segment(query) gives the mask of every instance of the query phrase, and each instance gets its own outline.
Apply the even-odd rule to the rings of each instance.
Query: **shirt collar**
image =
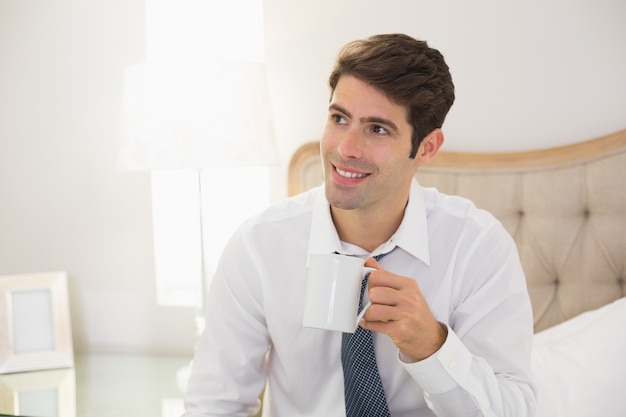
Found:
[[[321,185],[316,191],[316,195],[313,212],[311,226],[309,241],[309,247],[308,254],[316,254],[341,252],[342,246],[335,227],[333,223],[330,211],[330,207],[325,195],[324,185]],[[307,265],[308,263],[308,255],[307,257]]]
[[[423,192],[417,180],[413,179],[411,184],[409,200],[402,223],[389,241],[385,243],[375,250],[375,254],[388,252],[397,246],[428,265],[430,264],[430,258],[428,240],[427,220]],[[323,184],[317,190],[311,225],[308,254],[342,252],[342,245],[332,221],[329,204],[326,198]]]
[[[423,190],[416,179],[412,179],[409,200],[402,223],[392,238],[396,245],[400,247],[413,256],[419,259],[427,265],[430,265],[430,254],[429,247],[427,218]]]

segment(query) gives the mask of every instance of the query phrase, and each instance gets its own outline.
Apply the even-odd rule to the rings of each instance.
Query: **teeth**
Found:
[[[346,178],[362,178],[366,176],[368,174],[356,173],[344,171],[338,168],[336,168],[338,174]]]

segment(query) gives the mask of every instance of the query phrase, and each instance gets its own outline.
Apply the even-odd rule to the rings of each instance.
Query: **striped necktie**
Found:
[[[355,333],[343,333],[342,338],[342,345],[341,354],[344,376],[344,387],[346,410],[346,417],[377,417],[390,416],[385,395],[377,366],[372,335],[370,331],[358,326]],[[364,291],[367,286],[369,275],[364,278],[361,287],[361,296],[359,304],[359,312],[362,308]],[[378,262],[385,254],[374,257]]]

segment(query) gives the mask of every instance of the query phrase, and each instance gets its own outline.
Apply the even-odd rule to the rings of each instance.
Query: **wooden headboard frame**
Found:
[[[440,152],[431,163],[418,169],[416,176],[422,185],[436,187],[446,193],[466,196],[498,217],[516,240],[526,274],[535,316],[535,330],[542,330],[587,310],[595,308],[626,295],[626,129],[609,135],[570,145],[530,151],[497,153]],[[288,190],[290,195],[295,195],[321,183],[323,176],[319,152],[319,141],[303,144],[294,154],[289,167]]]

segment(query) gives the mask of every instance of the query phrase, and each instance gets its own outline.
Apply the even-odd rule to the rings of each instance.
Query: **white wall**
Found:
[[[58,0],[50,3],[37,0],[0,0],[0,274],[68,270],[76,350],[147,352],[191,354],[193,346],[193,310],[156,306],[153,278],[149,183],[148,174],[123,172],[116,169],[116,146],[121,86],[125,66],[145,59],[143,0]],[[339,47],[349,40],[381,32],[404,32],[427,40],[445,54],[457,86],[457,100],[446,123],[447,149],[493,151],[540,148],[570,143],[626,128],[626,3],[621,0],[572,1],[564,0],[509,2],[490,0],[437,2],[394,0],[318,0],[314,1],[265,0],[266,54],[281,162],[273,171],[273,199],[285,196],[285,175],[289,157],[299,144],[320,138],[329,93],[325,81]]]
[[[84,0],[0,0],[0,274],[66,270],[69,274],[72,320],[76,350],[126,351],[189,351],[193,338],[193,311],[156,307],[154,300],[149,181],[148,175],[116,171],[116,158],[119,106],[123,73],[128,64],[144,58],[144,6],[141,0],[88,1]]]

